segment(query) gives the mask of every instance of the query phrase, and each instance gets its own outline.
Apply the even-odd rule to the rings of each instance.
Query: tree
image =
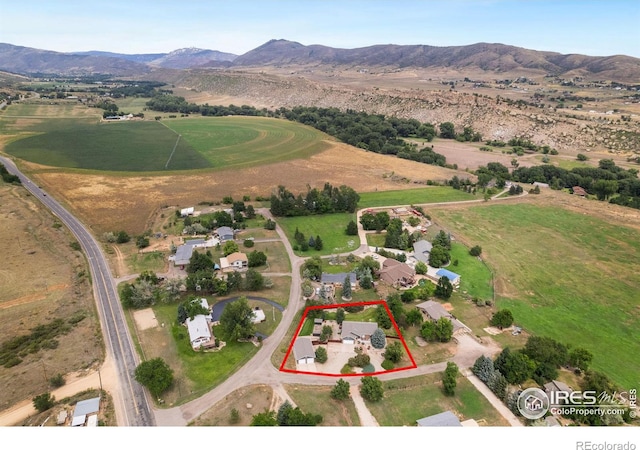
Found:
[[[319,347],[316,349],[315,356],[315,361],[319,363],[324,363],[328,360],[328,356],[327,351],[325,347]]]
[[[447,366],[443,374],[443,388],[445,395],[452,396],[455,394],[455,389],[457,385],[457,378],[459,371],[458,366],[453,362],[447,362]]]
[[[158,357],[143,362],[136,367],[134,374],[136,381],[148,388],[152,395],[157,398],[173,384],[174,378],[173,371],[163,359]]]
[[[149,239],[146,235],[141,235],[136,237],[136,247],[139,249],[145,248],[149,246],[150,244]]]
[[[322,329],[319,338],[320,342],[326,342],[332,337],[333,331],[332,327],[329,325],[325,325]]]
[[[593,185],[592,188],[595,192],[598,200],[607,200],[611,195],[615,194],[618,190],[618,182],[615,180],[598,179]]]
[[[211,258],[207,254],[194,251],[189,261],[189,265],[185,268],[187,273],[192,274],[203,271],[210,271],[213,267],[213,262]]]
[[[223,246],[223,253],[225,257],[231,254],[239,251],[239,247],[235,241],[229,240],[228,242],[227,240]]]
[[[367,400],[372,402],[376,402],[381,400],[384,395],[384,389],[382,383],[377,377],[366,376],[362,378],[362,383],[360,387],[360,392],[362,397]]]
[[[405,319],[408,325],[412,326],[416,326],[421,324],[424,321],[422,313],[416,308],[415,308],[410,310],[410,311],[406,313]]]
[[[276,222],[270,219],[267,219],[265,222],[264,227],[265,229],[270,230],[275,230],[276,228]]]
[[[477,376],[481,381],[487,384],[493,375],[495,370],[494,364],[492,359],[486,356],[481,355],[475,362],[472,368],[473,374]]]
[[[440,230],[433,240],[432,242],[433,246],[440,246],[447,250],[451,250],[451,239],[449,235],[444,230]]]
[[[420,333],[422,338],[427,341],[433,341],[436,339],[435,326],[435,322],[431,321],[432,320],[427,320],[422,324]]]
[[[440,137],[446,139],[454,139],[456,138],[455,127],[453,123],[449,122],[444,122],[439,125],[440,133]]]
[[[322,272],[322,267],[323,263],[321,258],[316,255],[306,260],[301,269],[303,277],[314,280],[319,280],[321,276]]]
[[[415,270],[416,274],[420,274],[423,275],[427,273],[428,267],[424,262],[420,261],[418,262],[417,262],[415,266]]]
[[[129,242],[130,240],[130,236],[126,232],[121,230],[117,232],[116,241],[116,243],[120,244]]]
[[[470,255],[476,257],[480,256],[480,255],[482,252],[482,248],[478,245],[476,245],[469,250]]]
[[[331,398],[338,400],[345,400],[350,398],[350,388],[349,383],[343,380],[344,379],[339,379],[335,385],[332,389],[330,393]]]
[[[451,340],[453,333],[453,325],[450,319],[444,317],[440,317],[435,323],[435,336],[438,341],[443,342],[448,342]]]
[[[370,339],[371,343],[372,346],[377,349],[381,349],[385,347],[386,343],[386,337],[384,332],[379,328],[377,328],[372,334]]]
[[[258,273],[255,269],[251,268],[246,271],[245,277],[245,288],[250,291],[257,291],[263,289],[265,286],[265,279],[259,271]]]
[[[48,393],[44,393],[33,398],[32,401],[35,408],[37,410],[40,412],[44,412],[51,408],[55,405],[55,397]]]
[[[276,419],[276,415],[274,411],[265,411],[265,412],[254,415],[250,424],[250,426],[277,426],[278,424]]]
[[[361,288],[366,289],[371,289],[373,286],[373,278],[370,272],[368,270],[360,279],[359,284]]]
[[[224,335],[227,340],[231,340],[246,339],[252,337],[255,331],[252,321],[253,316],[253,312],[247,301],[246,297],[242,297],[237,300],[228,303],[225,307],[220,318],[220,325]]]
[[[583,348],[577,347],[570,351],[569,354],[568,361],[570,365],[583,371],[587,371],[591,362],[593,358],[593,354],[587,350]]]
[[[434,245],[429,255],[429,265],[433,267],[438,268],[446,265],[450,258],[450,254],[449,254],[448,250],[440,245]]]
[[[318,234],[315,239],[315,243],[313,247],[315,250],[319,250],[318,251],[323,249],[323,242],[320,236]]]
[[[344,308],[338,308],[336,314],[336,322],[341,325],[344,320],[345,316],[345,312]]]
[[[386,309],[383,305],[378,305],[376,313],[376,320],[380,328],[388,329],[392,327],[392,323],[388,313]]]
[[[494,367],[502,373],[507,381],[512,384],[519,384],[531,378],[536,367],[536,364],[526,355],[518,351],[512,353],[507,346],[499,355],[494,363]]]
[[[530,336],[527,341],[523,350],[525,354],[538,363],[548,363],[552,366],[558,368],[566,364],[568,357],[568,351],[566,346],[550,338],[541,336]]]
[[[267,258],[266,254],[261,251],[257,251],[255,250],[251,252],[250,252],[247,257],[248,261],[248,267],[256,267],[261,266],[266,264]]]
[[[245,210],[245,214],[247,219],[252,219],[256,217],[256,215],[254,207],[251,205],[247,205]]]
[[[490,325],[497,327],[500,329],[509,328],[513,323],[514,319],[512,314],[510,310],[506,309],[501,309],[495,313],[492,317],[490,321]]]
[[[400,362],[404,354],[402,344],[396,341],[386,347],[384,355],[386,357],[384,358],[396,363]]]
[[[323,419],[321,415],[316,415],[309,413],[305,414],[297,407],[294,408],[288,401],[286,401],[279,409],[276,417],[276,421],[279,426],[314,426],[322,422]]]
[[[449,280],[447,276],[442,276],[439,280],[435,290],[435,295],[443,299],[449,299],[453,292],[453,287]]]
[[[358,235],[358,229],[357,225],[355,221],[351,220],[348,224],[345,231],[346,234],[352,236]]]
[[[347,274],[343,282],[342,287],[342,297],[346,299],[351,299],[352,295],[351,282],[349,274]]]

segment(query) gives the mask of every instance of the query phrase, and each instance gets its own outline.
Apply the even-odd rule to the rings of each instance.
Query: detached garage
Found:
[[[313,364],[315,361],[315,352],[312,345],[311,340],[307,338],[298,337],[294,343],[293,350],[294,357],[296,361],[296,364]]]

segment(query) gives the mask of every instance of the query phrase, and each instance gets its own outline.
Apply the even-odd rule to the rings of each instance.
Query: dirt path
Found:
[[[128,272],[124,261],[124,257],[117,245],[111,245],[115,253],[115,263],[114,278],[125,276]]]
[[[379,426],[378,422],[368,409],[360,393],[359,389],[359,385],[350,385],[350,390],[351,396],[355,405],[360,421],[361,426]]]
[[[462,372],[467,378],[476,388],[491,404],[509,423],[511,426],[520,427],[524,425],[489,388],[469,370],[466,370]]]

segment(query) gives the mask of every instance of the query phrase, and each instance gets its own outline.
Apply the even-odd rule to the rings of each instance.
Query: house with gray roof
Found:
[[[423,427],[432,427],[455,426],[457,427],[462,425],[458,417],[450,411],[446,411],[441,413],[423,418],[416,421],[418,426]]]
[[[421,303],[416,306],[421,312],[427,316],[427,318],[434,322],[443,317],[448,319],[452,322],[454,335],[472,331],[469,328],[456,318],[438,302],[431,300]]]
[[[225,226],[216,229],[216,234],[217,234],[220,241],[221,242],[229,241],[230,240],[234,240],[234,231],[232,228]]]
[[[355,272],[343,273],[345,272],[335,274],[325,273],[323,272],[321,276],[321,283],[326,284],[330,284],[336,287],[341,287],[345,280],[347,276],[349,277],[352,289],[357,287],[357,280]]]
[[[378,328],[378,324],[375,322],[365,322],[343,321],[341,331],[341,338],[343,343],[354,344],[356,340],[369,340],[374,331]]]
[[[193,319],[187,318],[186,323],[188,330],[190,342],[194,350],[198,350],[201,346],[209,344],[212,339],[212,333],[205,315],[200,314],[195,316]]]
[[[315,361],[315,352],[312,343],[310,339],[305,337],[299,337],[294,341],[293,351],[294,357],[297,364],[313,364]]]
[[[172,259],[174,263],[174,266],[182,266],[183,268],[190,263],[190,260],[193,253],[193,246],[184,244],[186,245],[181,245],[177,247],[175,255],[171,256],[170,259]]]
[[[413,246],[414,252],[414,258],[418,261],[428,264],[429,260],[430,253],[432,249],[432,244],[425,240],[421,240],[414,242]]]

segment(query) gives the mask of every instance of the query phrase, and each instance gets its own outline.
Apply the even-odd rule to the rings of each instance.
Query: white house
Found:
[[[312,344],[309,338],[302,337],[298,337],[294,342],[293,351],[294,357],[297,364],[313,364],[315,361],[315,352]]]
[[[192,347],[195,350],[207,344],[211,341],[212,337],[211,331],[205,315],[196,315],[193,319],[187,318],[186,322]]]
[[[220,258],[220,267],[223,272],[243,270],[248,267],[248,260],[247,255],[241,252],[234,252],[225,257]]]

